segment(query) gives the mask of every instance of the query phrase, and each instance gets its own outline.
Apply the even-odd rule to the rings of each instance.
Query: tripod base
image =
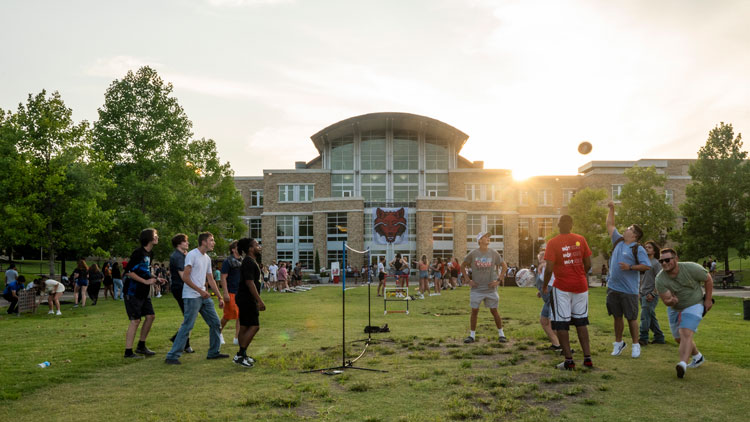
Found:
[[[345,365],[333,367],[316,369],[305,371],[300,372],[303,373],[307,373],[318,372],[338,370],[346,370],[351,369],[369,371],[376,372],[387,373],[388,371],[369,368],[358,367],[354,366],[352,362],[347,362]]]

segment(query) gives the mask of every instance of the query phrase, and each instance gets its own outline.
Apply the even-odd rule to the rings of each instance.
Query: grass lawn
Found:
[[[594,288],[589,299],[594,370],[560,371],[553,369],[561,357],[544,349],[548,344],[537,321],[541,303],[533,289],[502,288],[500,309],[509,343],[500,345],[489,312],[481,310],[476,344],[463,345],[468,329],[468,287],[411,303],[411,314],[383,314],[382,302],[373,297],[372,325],[388,324],[392,333],[372,334],[377,341],[355,365],[390,371],[386,373],[349,370],[340,375],[303,374],[299,371],[341,364],[341,288],[321,287],[299,294],[263,294],[269,310],[261,314],[261,330],[248,352],[259,361],[254,369],[239,368],[229,360],[207,361],[208,329],[199,319],[191,340],[197,353],[181,357],[182,366],[169,366],[162,363],[171,337],[181,322],[179,310],[171,296],[153,300],[157,317],[147,345],[158,353],[157,357],[127,362],[122,359],[127,320],[122,303],[102,300],[98,305],[75,309],[63,304],[63,317],[48,316],[43,306],[37,315],[17,318],[1,315],[2,351],[0,355],[0,421],[54,421],[108,420],[149,421],[321,420],[340,421],[579,420],[623,421],[630,420],[747,420],[750,408],[750,321],[742,321],[742,300],[717,296],[714,308],[702,324],[695,340],[708,361],[700,368],[688,370],[685,379],[676,379],[677,346],[671,337],[666,345],[648,345],[639,359],[631,359],[629,346],[621,357],[610,357],[613,328],[605,309],[605,289]],[[347,341],[366,338],[363,329],[367,322],[367,288],[347,290]],[[360,354],[363,342],[348,343],[349,360]],[[668,331],[665,306],[656,308],[662,327]],[[222,350],[233,355],[237,347],[228,343]],[[35,365],[48,359],[52,366],[43,370]],[[224,335],[231,344],[231,328]],[[575,358],[581,367],[580,351]],[[395,309],[403,303],[389,303]]]

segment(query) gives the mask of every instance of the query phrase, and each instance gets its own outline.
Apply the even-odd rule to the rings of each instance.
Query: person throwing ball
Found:
[[[475,342],[477,320],[480,304],[484,301],[485,307],[489,308],[498,330],[498,340],[503,343],[507,341],[502,328],[502,320],[498,312],[499,298],[497,289],[507,270],[507,265],[501,256],[496,250],[489,248],[490,238],[490,232],[481,232],[476,236],[480,247],[468,254],[462,264],[465,283],[471,286],[470,297],[471,314],[470,321],[470,333],[463,343],[471,343]],[[471,279],[468,275],[469,267],[471,271]]]

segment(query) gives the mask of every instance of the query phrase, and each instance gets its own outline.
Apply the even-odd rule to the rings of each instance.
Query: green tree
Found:
[[[602,254],[605,258],[609,258],[609,253],[611,249],[611,242],[608,236],[605,224],[606,223],[607,209],[603,204],[607,197],[607,192],[603,189],[597,189],[585,188],[575,194],[568,206],[568,212],[573,218],[574,225],[572,231],[585,237],[592,252],[592,257]]]
[[[623,187],[619,198],[622,203],[618,210],[617,222],[626,227],[632,224],[637,224],[642,228],[644,235],[642,241],[654,240],[663,245],[667,239],[667,235],[673,228],[676,216],[671,205],[665,202],[664,187],[667,179],[665,175],[658,174],[653,166],[647,168],[635,166],[625,171],[628,181]]]
[[[86,254],[90,253],[95,244],[95,236],[108,228],[111,223],[111,213],[102,210],[101,204],[105,199],[109,180],[105,177],[107,169],[101,165],[92,163],[88,148],[90,133],[87,121],[76,124],[72,121],[72,110],[66,107],[57,91],[48,97],[45,90],[36,95],[29,95],[26,105],[20,104],[17,112],[5,116],[2,126],[2,148],[15,172],[3,181],[4,187],[9,186],[15,192],[4,208],[4,217],[10,218],[4,222],[4,236],[11,240],[45,248],[49,254],[49,273],[54,276],[54,263],[56,252],[62,248],[81,251]]]
[[[680,252],[688,259],[697,259],[704,256],[713,255],[723,261],[728,269],[728,253],[730,248],[736,248],[741,257],[747,257],[749,252],[747,240],[750,236],[750,226],[748,222],[750,211],[748,192],[750,188],[750,166],[747,161],[747,152],[742,150],[741,133],[735,137],[732,125],[722,123],[711,130],[706,143],[698,152],[698,160],[690,166],[689,173],[692,178],[692,183],[686,187],[686,200],[680,208],[686,220],[679,234]]]

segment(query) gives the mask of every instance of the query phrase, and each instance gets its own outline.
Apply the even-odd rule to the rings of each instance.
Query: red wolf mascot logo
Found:
[[[396,211],[385,211],[380,208],[376,209],[376,217],[374,221],[374,231],[381,236],[384,237],[387,243],[392,243],[399,237],[405,233],[407,228],[407,222],[404,207]]]

